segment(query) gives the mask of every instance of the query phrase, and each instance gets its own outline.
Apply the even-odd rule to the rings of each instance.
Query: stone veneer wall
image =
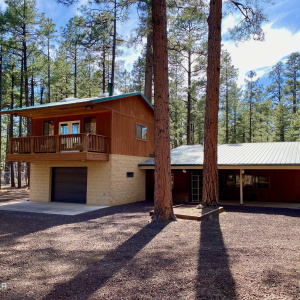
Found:
[[[111,154],[108,162],[99,162],[95,161],[83,162],[41,162],[31,163],[31,176],[30,201],[51,202],[51,167],[88,167],[87,184],[87,204],[94,205],[117,205],[145,200],[145,170],[140,170],[138,164],[148,159],[144,157],[140,157]],[[134,178],[127,178],[127,172],[134,172]]]

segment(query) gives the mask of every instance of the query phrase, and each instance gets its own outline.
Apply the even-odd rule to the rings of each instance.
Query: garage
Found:
[[[87,184],[87,167],[52,167],[52,187],[51,200],[52,202],[75,203],[82,204],[86,204]]]

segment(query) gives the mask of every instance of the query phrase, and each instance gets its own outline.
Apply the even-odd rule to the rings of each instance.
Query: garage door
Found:
[[[51,198],[52,202],[79,203],[86,204],[87,180],[87,167],[57,167],[52,169],[52,189]]]

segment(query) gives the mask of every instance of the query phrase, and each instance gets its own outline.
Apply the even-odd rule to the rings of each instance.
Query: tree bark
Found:
[[[208,56],[207,79],[206,104],[205,115],[204,149],[203,178],[203,188],[202,205],[217,205],[219,200],[218,170],[217,155],[218,123],[219,97],[220,67],[221,39],[222,4],[222,0],[210,0],[210,10],[208,20]]]
[[[144,93],[147,100],[151,103],[152,103],[152,93],[153,73],[153,32],[151,24],[149,24],[148,27],[147,41],[146,56],[145,76],[145,82]]]
[[[192,74],[191,65],[191,52],[192,51],[188,50],[188,82],[187,101],[187,145],[190,145],[191,143],[191,72]]]
[[[0,111],[1,113],[2,105],[2,45],[0,45]],[[2,145],[2,115],[0,115],[0,191],[1,189],[1,180],[2,172],[1,159],[2,151],[1,153]]]
[[[154,89],[155,109],[154,113],[155,123],[155,180],[154,203],[154,216],[153,220],[164,222],[176,220],[173,210],[172,203],[171,171],[170,160],[170,143],[169,120],[169,92],[168,69],[167,35],[166,1],[164,0],[152,0],[152,15],[154,66]]]
[[[48,63],[47,68],[47,79],[48,93],[47,98],[48,96],[48,102],[49,104],[51,100],[50,79],[51,74],[50,73],[51,70],[49,69],[51,68],[50,63],[51,63],[50,58],[50,37],[48,37],[47,44],[47,65]]]
[[[24,72],[24,59],[22,55],[21,63],[20,82],[20,101],[19,105],[21,109],[23,105],[23,96]],[[18,162],[17,167],[17,187],[20,188],[21,188],[21,162]],[[19,137],[22,137],[22,118],[23,117],[19,116]]]
[[[13,109],[14,105],[14,87],[15,83],[14,70],[14,65],[12,65],[12,70],[11,68],[12,73],[11,82],[11,99],[10,108]],[[14,188],[15,186],[15,178],[14,167],[14,163],[12,162],[10,162],[11,181],[11,187]],[[13,116],[14,115],[10,114],[10,118],[9,133],[9,138],[12,138],[13,136]]]
[[[114,82],[115,70],[115,66],[116,48],[116,43],[117,33],[116,29],[117,23],[117,0],[115,0],[114,3],[114,12],[113,29],[113,39],[112,56],[112,62],[111,79],[112,88],[114,91]]]

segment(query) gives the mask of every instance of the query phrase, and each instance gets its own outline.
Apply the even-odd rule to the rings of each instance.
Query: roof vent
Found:
[[[59,101],[60,102],[66,102],[71,101],[78,100],[78,98],[70,97],[69,98],[65,98]]]

